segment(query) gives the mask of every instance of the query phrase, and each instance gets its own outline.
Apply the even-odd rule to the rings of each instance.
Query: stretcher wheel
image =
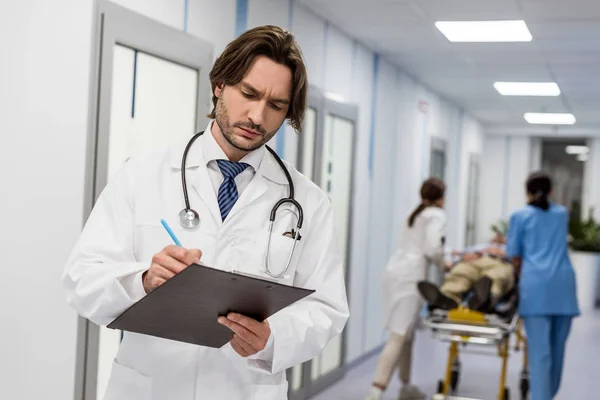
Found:
[[[526,400],[528,396],[529,392],[529,379],[525,377],[523,378],[521,378],[520,386],[521,394],[521,398],[524,400]]]
[[[438,384],[437,393],[440,394],[445,394],[444,391],[444,381],[440,380],[439,379]]]
[[[521,397],[524,400],[526,400],[528,396],[530,387],[529,376],[528,370],[524,369],[521,373],[520,387]]]
[[[457,389],[460,377],[460,371],[452,371],[451,374],[451,387],[452,391],[455,391]]]
[[[458,387],[458,386],[460,379],[461,365],[459,361],[454,359],[451,372],[451,383],[450,381],[452,391],[455,392]]]

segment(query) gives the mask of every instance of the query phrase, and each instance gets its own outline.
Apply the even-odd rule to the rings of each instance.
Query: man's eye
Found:
[[[274,110],[278,111],[282,110],[282,107],[279,106],[275,104],[271,104],[271,106]]]
[[[243,96],[247,98],[253,98],[256,97],[252,94],[246,93],[247,92],[242,92]]]

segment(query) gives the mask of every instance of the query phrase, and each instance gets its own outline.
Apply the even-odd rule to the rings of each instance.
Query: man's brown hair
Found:
[[[292,73],[292,90],[289,108],[286,117],[296,132],[301,133],[307,99],[307,89],[308,85],[306,69],[300,48],[291,33],[277,26],[268,25],[250,29],[228,44],[224,51],[217,59],[209,75],[213,93],[213,109],[208,117],[212,119],[216,118],[216,111],[217,98],[214,94],[215,88],[222,84],[232,86],[240,83],[256,57],[261,55],[290,68]]]

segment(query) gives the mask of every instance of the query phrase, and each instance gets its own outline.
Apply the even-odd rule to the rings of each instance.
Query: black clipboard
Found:
[[[220,348],[231,340],[233,332],[217,322],[218,316],[225,316],[231,311],[262,321],[284,308],[313,293],[315,290],[294,287],[247,275],[224,271],[197,264],[192,264],[126,310],[110,324],[108,328],[144,334],[177,341],[215,348]]]

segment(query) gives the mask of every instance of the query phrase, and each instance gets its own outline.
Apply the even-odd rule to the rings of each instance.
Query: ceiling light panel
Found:
[[[507,20],[505,21],[439,21],[435,23],[436,28],[451,42],[531,42],[533,38],[525,22],[521,20]]]
[[[494,85],[495,89],[502,95],[507,96],[558,96],[562,93],[559,87],[555,82],[495,82]]]
[[[576,121],[575,117],[569,113],[525,113],[524,117],[527,122],[531,124],[563,125],[573,125]]]

